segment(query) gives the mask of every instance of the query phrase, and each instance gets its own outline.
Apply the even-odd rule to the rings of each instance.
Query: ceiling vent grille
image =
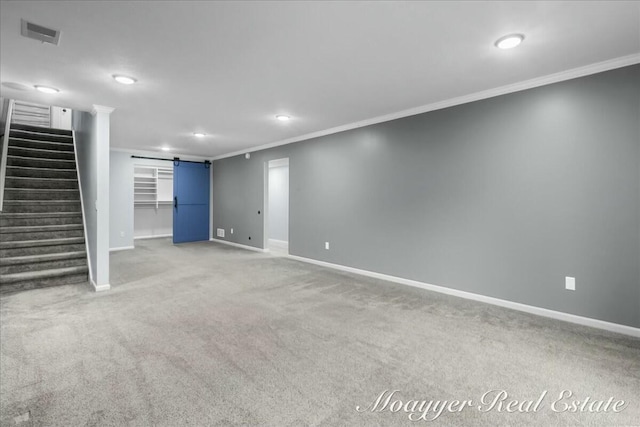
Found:
[[[21,21],[21,34],[26,37],[34,39],[40,41],[44,43],[49,43],[54,45],[58,45],[60,36],[60,31],[44,27],[27,21],[23,19]]]

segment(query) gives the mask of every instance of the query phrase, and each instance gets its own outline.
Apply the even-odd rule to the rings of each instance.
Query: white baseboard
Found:
[[[216,242],[245,249],[258,252],[265,253],[263,252],[268,252],[268,250],[259,248],[257,248],[250,246],[236,243],[218,239],[214,238],[210,238],[210,241]]]
[[[171,237],[174,235],[170,234],[165,234],[161,235],[156,235],[142,236],[138,236],[134,237],[134,240],[153,239],[156,238],[162,238]]]
[[[125,247],[120,247],[110,248],[109,251],[112,252],[127,250],[131,250],[136,248],[133,246],[123,246]]]
[[[608,322],[600,320],[519,303],[487,296],[421,282],[374,272],[316,260],[293,255],[287,255],[287,257],[304,262],[338,270],[415,287],[450,295],[503,307],[545,317],[577,324],[640,338],[640,328]]]
[[[90,283],[92,286],[95,292],[100,292],[110,290],[110,284],[98,285],[95,283],[93,279],[90,279]]]

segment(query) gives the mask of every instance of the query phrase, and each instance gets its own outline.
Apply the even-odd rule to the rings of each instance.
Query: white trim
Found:
[[[93,288],[94,291],[97,292],[107,291],[110,290],[110,284],[97,285],[93,280],[94,279],[90,279],[90,283]]]
[[[116,109],[111,107],[98,105],[94,104],[92,107],[91,114],[94,116],[98,114],[99,113],[103,113],[110,114]]]
[[[133,246],[123,246],[125,247],[120,247],[110,248],[109,251],[110,252],[122,251],[127,250],[131,250],[136,248]]]
[[[304,262],[338,270],[419,288],[485,303],[554,319],[568,322],[640,338],[640,328],[623,325],[557,311],[510,301],[440,286],[374,272],[316,260],[293,255],[285,255],[289,258]]]
[[[10,136],[12,115],[13,113],[14,103],[15,103],[13,99],[9,99],[7,106],[7,112],[4,133],[3,132],[2,150],[0,153],[0,211],[1,213],[3,209],[4,198],[4,194],[6,177],[7,156]]]
[[[547,85],[636,64],[640,62],[640,54],[633,54],[617,58],[544,76],[520,82],[449,99],[409,109],[339,126],[275,142],[265,144],[217,156],[212,159],[217,160],[297,142],[384,122],[437,110],[481,100]]]
[[[241,248],[243,249],[264,253],[269,251],[266,249],[258,248],[242,244],[227,241],[214,238],[210,238],[210,242],[211,241],[228,245]]]
[[[288,158],[283,158],[272,160],[271,159],[268,163],[269,168],[273,168],[289,166],[289,158],[287,157]]]
[[[143,240],[147,239],[164,238],[171,237],[174,235],[170,234],[161,234],[163,235],[158,235],[140,236],[134,237],[134,240]]]
[[[72,136],[74,148],[74,157],[76,168],[76,172],[78,184],[78,188],[80,196],[81,207],[85,245],[87,257],[87,263],[89,274],[89,279],[92,285],[96,288],[96,287],[93,281],[94,277],[92,268],[87,231],[86,219],[85,210],[85,206],[83,198],[82,185],[78,162],[77,147],[75,132],[75,130],[72,130]]]

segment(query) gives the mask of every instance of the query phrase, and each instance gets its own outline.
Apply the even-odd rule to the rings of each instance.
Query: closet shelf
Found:
[[[157,208],[162,205],[163,207],[170,206],[173,202],[173,169],[151,166],[146,166],[136,165],[134,168],[134,206],[146,208],[151,207]]]

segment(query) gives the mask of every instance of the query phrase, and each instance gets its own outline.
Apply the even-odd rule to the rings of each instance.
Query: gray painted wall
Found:
[[[133,247],[134,243],[133,239],[134,233],[134,192],[133,181],[134,172],[132,159],[130,153],[111,151],[110,154],[110,233],[109,240],[111,249],[118,248]]]
[[[78,168],[81,186],[83,203],[83,213],[86,224],[86,228],[88,251],[88,257],[94,282],[97,269],[97,242],[98,236],[97,213],[95,202],[98,198],[97,169],[98,171],[97,141],[95,117],[87,112],[73,110],[72,115],[72,125],[75,132]]]
[[[268,238],[283,241],[288,241],[289,207],[289,175],[288,166],[282,166],[278,167],[270,167],[269,171],[268,220]]]
[[[262,244],[263,174],[265,161],[285,157],[290,159],[290,208],[289,249],[291,254],[396,276],[554,310],[632,326],[640,328],[640,65],[576,79],[253,153],[248,161],[242,155],[213,162],[213,228],[236,229],[227,240],[258,247]],[[577,291],[564,290],[564,276],[576,276]],[[331,242],[331,251],[324,250],[324,241]]]

